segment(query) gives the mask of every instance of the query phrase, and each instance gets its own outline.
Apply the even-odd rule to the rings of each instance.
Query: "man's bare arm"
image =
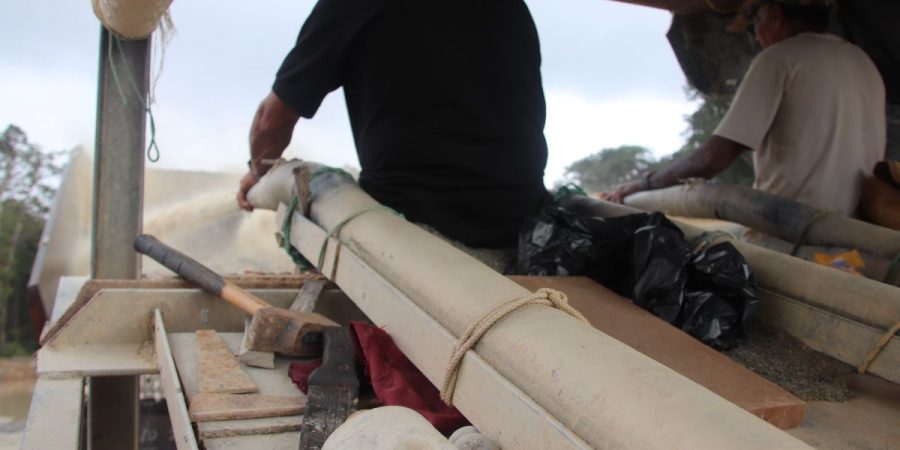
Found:
[[[260,104],[253,119],[250,132],[250,161],[248,173],[241,179],[237,196],[238,206],[251,212],[253,208],[246,199],[246,194],[269,168],[269,164],[263,164],[264,160],[279,158],[290,143],[295,126],[300,116],[292,110],[280,99],[274,93],[270,93]]]
[[[612,191],[601,193],[599,198],[621,204],[626,196],[649,189],[659,189],[678,184],[683,180],[690,178],[710,178],[727,169],[741,153],[748,148],[738,143],[719,136],[713,135],[706,143],[695,151],[678,159],[669,165],[655,172],[651,176],[642,178],[622,185]]]

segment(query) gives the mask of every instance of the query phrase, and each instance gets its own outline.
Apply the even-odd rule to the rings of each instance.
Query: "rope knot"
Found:
[[[562,309],[561,306],[568,305],[568,300],[566,295],[560,291],[548,288],[540,288],[536,293],[536,297],[540,298],[544,298],[550,301],[554,307],[558,309]]]
[[[534,293],[501,304],[489,311],[471,325],[467,329],[459,338],[452,354],[445,373],[440,393],[441,399],[448,405],[452,405],[452,400],[460,364],[464,356],[493,325],[514,311],[524,306],[533,305],[541,305],[553,307],[566,313],[583,322],[588,322],[583,315],[568,304],[567,296],[562,292],[548,288],[542,288]]]

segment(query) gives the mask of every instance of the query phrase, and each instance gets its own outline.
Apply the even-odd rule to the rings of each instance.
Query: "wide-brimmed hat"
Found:
[[[733,31],[745,30],[753,24],[754,18],[759,9],[768,4],[781,4],[787,6],[812,7],[823,7],[830,8],[834,6],[834,0],[745,0],[739,8],[735,19],[729,27]]]

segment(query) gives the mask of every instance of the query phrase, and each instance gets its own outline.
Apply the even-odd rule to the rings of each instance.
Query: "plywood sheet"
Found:
[[[227,420],[203,422],[198,424],[201,439],[208,442],[210,439],[241,436],[246,436],[292,432],[299,432],[302,426],[303,421],[303,417],[298,415],[287,416],[248,420]],[[299,436],[297,439],[299,443]]]
[[[571,305],[585,315],[594,327],[626,344],[733,403],[782,429],[797,427],[802,421],[805,408],[805,403],[773,383],[737,364],[718,352],[704,345],[690,336],[586,277],[529,277],[513,276],[512,280],[533,291],[543,287],[555,289],[565,293]]]
[[[83,395],[84,391],[83,378],[77,377],[71,378],[53,379],[45,377],[39,377],[35,385],[30,408],[21,443],[21,449],[26,450],[60,449],[65,448],[79,448],[81,437],[83,406]]]
[[[277,417],[199,422],[197,428],[199,437],[209,449],[230,445],[233,439],[265,439],[263,436],[293,434],[294,446],[299,442],[299,432],[302,416]],[[197,375],[197,340],[194,332],[169,333],[169,340],[186,396],[191,402],[199,395]],[[275,359],[275,369],[268,369],[245,367],[245,371],[257,385],[261,395],[287,396],[305,399],[305,395],[288,378],[288,367],[292,361],[281,357]],[[218,333],[232,352],[236,352],[240,345],[243,333]],[[257,448],[283,448],[261,446]]]
[[[184,394],[173,359],[163,318],[159,310],[154,310],[154,340],[161,381],[166,400],[176,446],[180,450],[196,450],[198,446],[193,431],[186,406]]]
[[[304,414],[306,403],[306,398],[286,396],[276,396],[256,394],[234,394],[200,393],[191,400],[189,409],[191,420],[198,422],[221,420],[250,419]]]
[[[257,392],[258,388],[251,378],[243,370],[232,352],[226,344],[214,330],[198,330],[196,333],[198,350],[197,355],[197,369],[199,393],[250,393]]]

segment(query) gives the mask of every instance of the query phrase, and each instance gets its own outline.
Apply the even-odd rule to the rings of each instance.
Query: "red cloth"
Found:
[[[351,322],[356,348],[360,350],[364,372],[369,375],[371,385],[377,397],[384,405],[395,406],[403,406],[417,411],[442,433],[448,435],[457,429],[470,424],[456,408],[448,406],[441,401],[438,390],[428,380],[406,357],[396,346],[390,336],[383,330],[370,324],[362,322]],[[308,376],[321,362],[311,363],[292,363],[289,370],[289,375],[302,391],[306,393]]]

